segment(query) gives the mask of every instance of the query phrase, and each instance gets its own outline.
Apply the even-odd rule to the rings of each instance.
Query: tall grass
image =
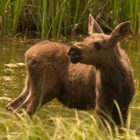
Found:
[[[13,14],[13,18],[12,23],[13,21],[13,28],[12,26],[13,32],[13,34],[16,34],[17,29],[19,22],[18,24],[19,20],[20,13],[22,6],[22,4],[23,0],[15,0],[14,3]]]
[[[10,8],[11,10],[10,0],[8,0],[4,1],[0,0],[0,16],[1,20],[0,25],[1,34],[6,35],[10,35],[8,34],[12,31],[10,30],[11,28],[11,20],[10,22],[11,15]]]
[[[26,1],[22,0],[0,0],[0,17],[2,20],[0,23],[0,28],[3,35],[15,35],[20,32],[35,31],[40,34],[40,38],[59,38],[63,36],[68,36],[72,35],[85,34],[87,33],[87,24],[88,14],[91,13],[98,21],[101,25],[105,31],[110,32],[113,27],[118,23],[127,20],[131,20],[132,22],[133,30],[136,34],[139,28],[140,10],[140,0],[128,0],[124,1],[120,0],[67,0],[41,0],[43,1],[37,0],[38,1],[30,0]]]
[[[61,114],[61,116],[56,113],[51,113],[51,115],[48,111],[44,113],[45,114],[41,117],[34,116],[31,120],[26,114],[24,117],[20,117],[20,119],[10,113],[8,113],[2,110],[0,110],[0,128],[1,126],[0,133],[0,139],[15,140],[19,139],[22,140],[95,140],[93,139],[102,140],[130,140],[128,139],[138,140],[139,138],[138,133],[137,135],[136,130],[131,130],[130,126],[131,118],[129,114],[129,122],[126,128],[120,127],[122,128],[119,128],[115,126],[113,130],[107,122],[105,127],[95,114],[94,115],[90,113],[84,112],[79,112],[72,110],[74,111],[68,112],[72,115],[70,116],[66,113]]]

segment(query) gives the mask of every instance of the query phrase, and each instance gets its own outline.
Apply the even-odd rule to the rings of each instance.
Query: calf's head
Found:
[[[70,49],[68,53],[69,56],[72,63],[76,63],[80,62],[81,63],[94,65],[97,67],[103,66],[104,65],[108,65],[113,58],[114,60],[114,56],[117,54],[118,48],[118,42],[128,36],[131,32],[130,21],[125,22],[121,23],[114,29],[110,35],[104,34],[101,28],[97,22],[95,21],[91,15],[89,15],[89,23],[88,27],[90,36],[84,39],[84,41],[82,42],[75,43]]]

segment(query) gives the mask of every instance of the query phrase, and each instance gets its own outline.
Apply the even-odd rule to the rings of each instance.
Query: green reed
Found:
[[[13,30],[13,34],[17,34],[16,33],[18,27],[19,21],[20,12],[22,8],[22,4],[23,0],[15,0],[13,4],[14,4],[13,11],[13,21],[12,19],[13,24],[12,28]]]
[[[10,9],[11,9],[10,0],[4,0],[6,1],[0,0],[0,17],[1,21],[0,22],[0,26],[1,34],[4,35],[9,34],[9,31],[8,31],[11,27],[10,16],[11,18]]]
[[[55,39],[67,36],[73,36],[81,34],[87,34],[87,24],[88,14],[91,13],[98,21],[101,25],[105,32],[110,32],[115,25],[119,23],[128,20],[132,21],[133,32],[137,33],[139,28],[140,10],[140,0],[128,0],[124,1],[120,0],[81,0],[41,0],[43,1],[37,0],[38,1],[30,0],[26,1],[22,0],[0,0],[0,29],[2,35],[15,35],[22,32],[33,31],[37,32],[41,38],[53,38]]]
[[[0,134],[0,139],[15,140],[19,139],[22,140],[75,140],[87,140],[85,139],[91,140],[95,139],[100,140],[126,140],[131,139],[136,140],[140,139],[135,130],[131,130],[130,126],[131,120],[131,114],[129,114],[128,120],[128,124],[126,128],[122,127],[119,128],[115,125],[113,130],[109,123],[105,122],[106,126],[103,125],[103,124],[98,118],[94,113],[94,115],[90,113],[77,111],[75,110],[69,112],[69,110],[68,109],[67,114],[64,110],[61,117],[58,113],[53,112],[55,113],[44,112],[43,118],[35,115],[31,120],[26,114],[24,117],[20,116],[18,118],[12,114],[4,111],[0,108],[0,127],[1,125]],[[67,115],[68,111],[71,115],[72,116]]]

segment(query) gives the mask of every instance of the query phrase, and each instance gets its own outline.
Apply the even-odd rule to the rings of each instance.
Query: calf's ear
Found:
[[[121,40],[127,37],[132,33],[131,26],[131,22],[130,21],[126,21],[126,22],[121,23],[117,26],[115,28],[112,32],[111,35],[111,41],[112,43],[116,43]]]
[[[97,22],[90,13],[89,15],[88,24],[88,34],[91,35],[94,33],[103,33],[103,31],[100,26]]]

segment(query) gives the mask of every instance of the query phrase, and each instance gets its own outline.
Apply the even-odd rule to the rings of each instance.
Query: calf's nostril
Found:
[[[78,54],[74,51],[72,51],[71,50],[70,55],[74,56]]]
[[[76,51],[71,51],[69,55],[70,55],[70,57],[76,58],[80,57],[81,53]]]
[[[69,51],[69,52],[70,55],[74,55],[81,54],[81,50],[79,48],[75,47],[71,47]]]
[[[68,53],[69,56],[72,63],[76,63],[80,62],[80,61],[82,57],[81,49],[75,47],[71,47]]]

